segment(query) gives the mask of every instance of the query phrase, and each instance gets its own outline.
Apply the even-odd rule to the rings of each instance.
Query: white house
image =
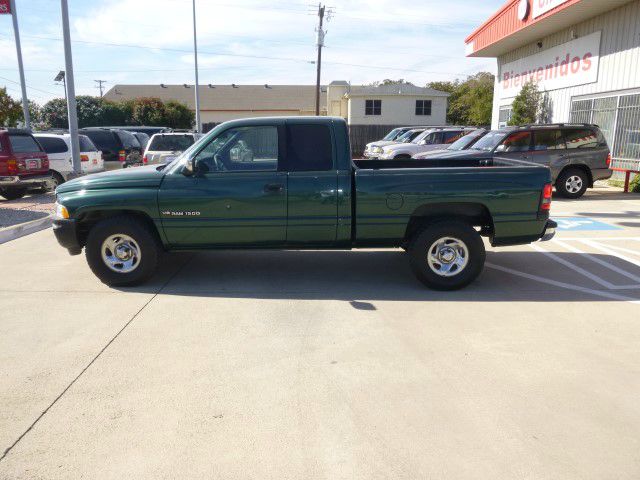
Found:
[[[353,86],[344,81],[335,81],[327,86],[327,111],[330,116],[343,116],[350,125],[385,125],[389,126],[412,125],[445,125],[449,93],[407,84],[400,84],[373,86]]]

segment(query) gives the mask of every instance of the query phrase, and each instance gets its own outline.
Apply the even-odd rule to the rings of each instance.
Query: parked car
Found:
[[[52,189],[73,177],[73,166],[71,152],[71,136],[67,133],[35,133],[34,136],[47,154],[49,159],[50,172],[52,179]],[[81,167],[81,173],[86,174],[95,173],[104,171],[104,163],[101,153],[89,138],[85,135],[79,135],[79,140]]]
[[[169,127],[157,126],[107,126],[103,128],[107,128],[128,131],[133,133],[137,132],[140,133],[144,133],[150,137],[151,136],[156,133],[169,132],[173,131],[173,129]]]
[[[433,150],[441,149],[450,145],[473,129],[457,127],[458,128],[431,128],[424,131],[410,142],[401,144],[390,145],[383,147],[382,152],[377,158],[386,160],[393,159],[408,159],[417,153],[421,153]]]
[[[489,131],[485,129],[476,129],[470,131],[446,148],[444,149],[438,149],[422,153],[415,154],[412,158],[414,159],[437,158],[442,154],[467,150]]]
[[[51,176],[49,172],[49,163],[48,156],[30,132],[26,130],[9,128],[0,128],[0,195],[8,200],[18,199],[24,196],[29,188],[51,188]]]
[[[604,136],[598,126],[589,124],[536,124],[513,127],[507,127],[489,132],[472,146],[468,150],[443,154],[441,158],[458,159],[482,158],[489,154],[504,158],[528,161],[549,167],[556,190],[559,195],[566,198],[579,198],[598,180],[612,177],[610,150]]]
[[[369,159],[376,159],[383,153],[383,149],[385,146],[402,143],[406,143],[410,142],[425,131],[426,127],[414,127],[401,135],[394,140],[382,141],[375,142],[368,144],[363,155]]]
[[[175,159],[178,155],[191,146],[202,137],[202,134],[190,132],[192,133],[159,133],[152,136],[144,153],[143,160],[143,164],[152,164],[167,163]]]
[[[218,126],[175,161],[161,168],[155,165],[112,172],[72,181],[58,187],[54,232],[60,244],[72,254],[79,254],[84,247],[90,268],[105,284],[122,286],[140,284],[153,275],[163,251],[222,248],[332,249],[405,247],[415,276],[428,287],[444,290],[460,289],[474,280],[483,270],[485,255],[483,234],[493,246],[525,244],[552,237],[557,225],[549,219],[552,189],[549,168],[488,156],[467,161],[384,161],[351,159],[347,123],[340,118],[317,117],[237,119]],[[252,153],[251,157],[235,161],[232,153],[242,141]]]
[[[150,135],[146,133],[140,132],[132,132],[133,134],[138,140],[140,144],[141,149],[143,152],[146,148],[150,139]]]
[[[92,141],[102,153],[105,169],[110,170],[127,166],[127,157],[136,156],[141,157],[142,151],[140,144],[136,137],[129,131],[122,130],[103,127],[80,128],[80,133],[89,137]]]

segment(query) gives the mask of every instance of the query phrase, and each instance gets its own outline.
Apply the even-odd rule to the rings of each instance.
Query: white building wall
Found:
[[[384,96],[350,97],[348,104],[348,124],[353,125],[441,125],[446,124],[447,97],[411,96]],[[432,111],[430,116],[415,115],[416,100],[432,100]],[[381,115],[365,115],[365,106],[366,100],[382,100]]]
[[[598,31],[602,31],[600,50],[600,62],[597,82],[573,87],[550,91],[549,96],[552,106],[552,122],[568,122],[572,98],[600,93],[640,88],[640,0],[637,0],[617,9],[560,31],[542,39],[543,49],[538,48],[536,42],[508,53],[498,58],[498,74],[496,81],[492,122],[492,128],[498,128],[499,107],[510,105],[513,99],[499,99],[499,83],[502,76],[502,66],[572,40],[572,30],[577,37],[582,37]]]

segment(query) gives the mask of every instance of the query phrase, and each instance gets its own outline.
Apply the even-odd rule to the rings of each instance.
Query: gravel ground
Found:
[[[26,196],[21,199],[9,201],[0,196],[0,228],[8,227],[35,220],[46,217],[54,212],[55,193],[49,191],[48,193],[32,194]]]

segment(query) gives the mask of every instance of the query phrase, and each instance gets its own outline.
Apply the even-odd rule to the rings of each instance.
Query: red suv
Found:
[[[51,176],[49,172],[49,163],[47,155],[29,131],[25,130],[9,128],[0,128],[0,195],[9,200],[20,198],[24,196],[29,188],[48,187],[51,183]]]

